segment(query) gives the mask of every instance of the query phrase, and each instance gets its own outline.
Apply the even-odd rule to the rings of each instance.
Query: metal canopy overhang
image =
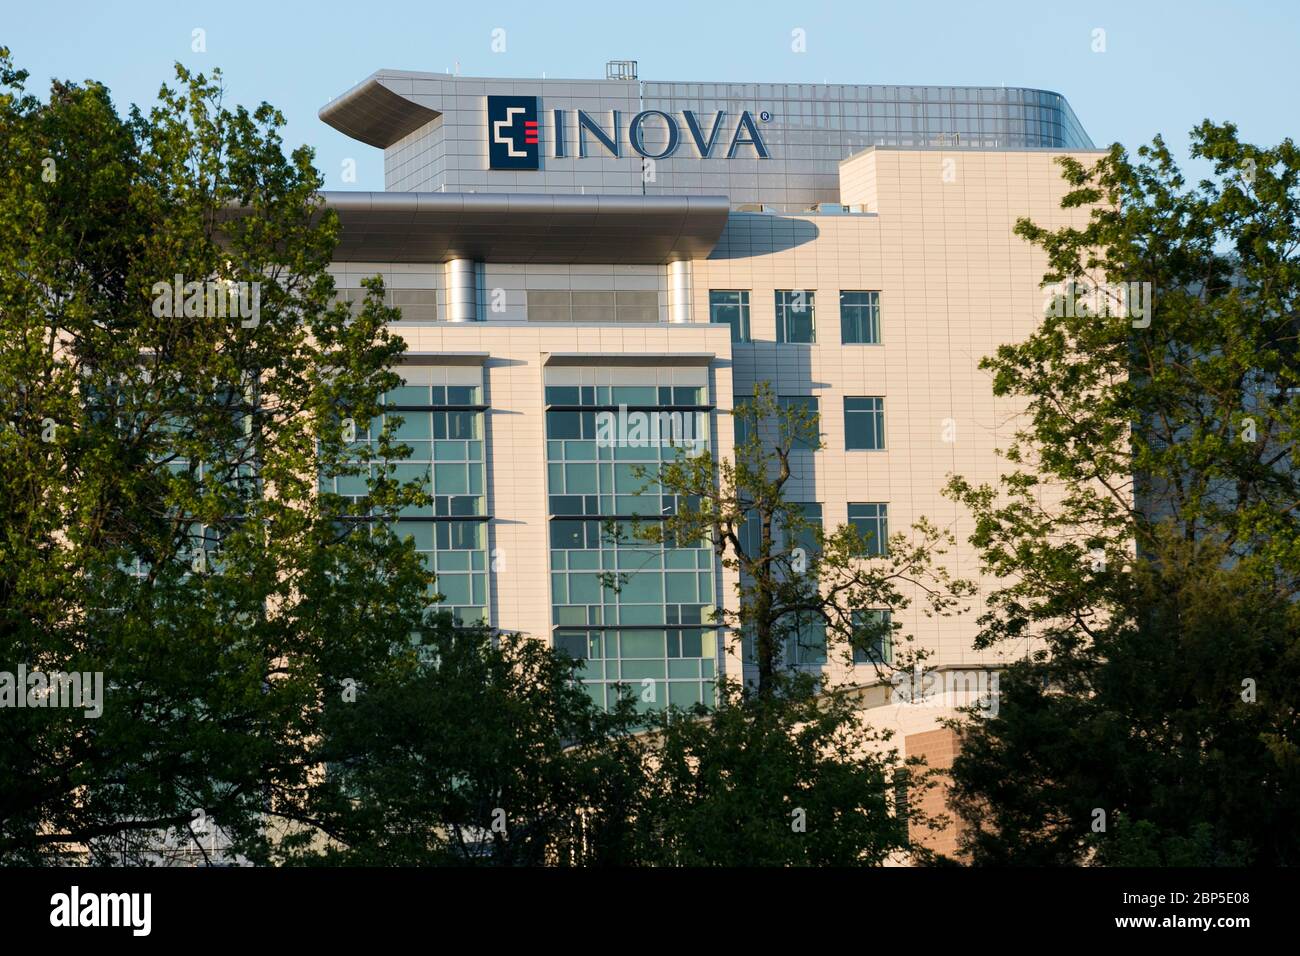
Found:
[[[323,192],[325,204],[339,214],[342,230],[334,261],[437,263],[459,258],[491,262],[566,264],[657,264],[708,257],[726,225],[730,202],[726,196],[683,196]]]
[[[716,354],[707,352],[638,353],[582,352],[544,352],[543,365],[550,367],[554,366],[605,367],[615,366],[636,367],[679,366],[708,366],[714,362]]]
[[[457,351],[441,351],[437,352],[419,351],[406,351],[399,358],[399,364],[413,366],[424,365],[481,366],[487,363],[491,356],[489,352]]]
[[[386,148],[440,116],[441,112],[417,103],[383,85],[375,74],[332,101],[317,112],[321,120],[350,137],[375,147]]]

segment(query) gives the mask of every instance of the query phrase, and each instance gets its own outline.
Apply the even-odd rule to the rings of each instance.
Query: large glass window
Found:
[[[717,637],[708,610],[715,605],[713,552],[708,542],[654,542],[641,529],[684,504],[661,489],[655,478],[662,464],[707,446],[710,421],[706,386],[662,381],[673,373],[658,371],[659,382],[640,385],[547,385],[547,487],[549,499],[550,574],[555,646],[583,661],[582,681],[596,703],[612,707],[621,695],[629,695],[641,710],[713,702]]]
[[[892,630],[891,615],[888,610],[876,609],[854,611],[851,620],[855,631],[852,654],[854,664],[883,663],[892,663]]]
[[[338,476],[321,482],[324,489],[360,502],[365,500],[372,482],[391,468],[393,478],[402,483],[419,482],[432,499],[430,505],[404,507],[393,531],[410,541],[436,579],[432,590],[443,596],[443,605],[461,625],[488,620],[488,578],[485,495],[484,414],[481,385],[418,384],[409,381],[384,395],[384,413],[369,423],[357,421],[355,447],[378,450],[380,434],[388,426],[394,443],[410,447],[410,458],[373,462],[357,475]],[[446,374],[438,370],[417,370],[425,374]]]
[[[811,344],[815,342],[815,301],[814,292],[810,290],[776,290],[775,295],[776,329],[776,338],[778,342]]]
[[[811,611],[799,611],[780,622],[790,629],[786,638],[785,663],[789,665],[810,665],[826,663],[826,631],[824,619],[818,614]],[[822,527],[822,504],[814,502],[792,502],[789,507],[801,515],[805,525],[787,537],[789,546],[805,549],[805,561],[809,561],[818,550],[818,533]]]
[[[883,397],[846,397],[844,401],[845,405],[845,430],[847,450],[884,450],[885,442]]]
[[[755,558],[759,555],[761,548],[761,525],[758,513],[752,510],[745,513],[745,517],[738,530],[738,537],[742,547],[750,558]]]
[[[665,406],[671,408],[707,406],[707,388],[703,386],[687,385],[660,386],[648,385],[557,386],[549,385],[545,387],[545,402],[553,409],[566,406],[591,406],[599,410],[626,405],[632,408],[651,409]]]
[[[875,291],[840,291],[841,341],[845,344],[880,344],[879,293]]]
[[[848,520],[864,538],[868,555],[879,556],[886,554],[888,545],[888,503],[848,503]]]
[[[824,620],[821,616],[810,611],[802,611],[794,614],[784,622],[790,629],[785,642],[784,663],[789,666],[825,664],[827,660],[826,647],[826,629]]]
[[[749,290],[710,290],[710,322],[731,325],[731,338],[733,342],[744,343],[750,340]]]

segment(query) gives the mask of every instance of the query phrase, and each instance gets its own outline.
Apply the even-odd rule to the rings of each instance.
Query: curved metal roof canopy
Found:
[[[333,259],[340,261],[427,263],[462,258],[493,262],[567,264],[590,263],[621,264],[660,264],[678,260],[707,258],[725,228],[729,207],[727,196],[652,196],[540,194],[479,194],[333,191],[320,194],[341,219],[342,235]]]
[[[441,112],[417,103],[385,86],[375,74],[318,110],[318,116],[322,121],[351,137],[372,146],[385,148],[440,116]]]

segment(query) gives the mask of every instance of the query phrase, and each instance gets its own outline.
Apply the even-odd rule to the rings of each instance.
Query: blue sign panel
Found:
[[[540,166],[540,150],[538,98],[533,96],[487,96],[487,125],[489,160],[489,168],[493,170],[538,170]]]

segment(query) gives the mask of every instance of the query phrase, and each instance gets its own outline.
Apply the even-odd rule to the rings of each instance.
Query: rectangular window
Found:
[[[845,405],[845,433],[847,450],[884,450],[885,444],[883,397],[846,397],[844,401]]]
[[[711,425],[710,392],[693,371],[666,369],[645,373],[638,383],[545,383],[547,452],[546,482],[551,512],[549,568],[555,645],[584,660],[581,681],[597,707],[613,707],[629,691],[640,710],[672,704],[712,703],[717,637],[708,627],[708,609],[714,605],[714,555],[709,542],[657,541],[643,528],[639,533],[631,515],[650,525],[656,517],[697,505],[664,492],[653,477],[662,465],[680,457],[675,435],[696,436],[706,448]],[[611,416],[617,421],[611,430],[601,416]],[[642,696],[647,680],[655,693]],[[621,404],[629,407],[626,416],[616,410]]]
[[[776,290],[775,295],[776,327],[776,338],[778,342],[810,344],[815,342],[815,309],[814,292],[809,290]]]
[[[410,538],[426,567],[438,577],[430,591],[443,595],[441,606],[452,613],[457,625],[475,625],[488,619],[488,567],[486,534],[483,389],[481,384],[453,384],[463,372],[415,367],[401,370],[405,382],[386,394],[381,415],[367,423],[358,423],[355,446],[377,453],[379,437],[385,430],[410,449],[410,457],[388,461],[398,482],[417,482],[432,499],[429,505],[402,507],[393,529],[400,537]],[[369,494],[371,481],[386,464],[381,460],[364,468],[359,476],[335,478],[336,492],[359,501]]]
[[[879,609],[854,611],[852,618],[854,632],[852,653],[854,664],[885,663],[892,663],[892,627],[890,611]]]
[[[746,513],[744,521],[738,529],[738,536],[741,546],[745,551],[746,555],[752,559],[759,556],[761,548],[761,528],[759,514],[753,510]]]
[[[824,620],[818,615],[808,611],[794,612],[793,619],[785,622],[791,629],[786,639],[785,663],[789,665],[821,665],[827,663],[826,644],[826,628]]]
[[[731,325],[731,341],[739,343],[750,342],[749,290],[710,290],[710,323]]]
[[[843,344],[880,344],[879,311],[879,293],[875,291],[840,291],[841,338]]]
[[[811,396],[778,396],[778,404],[783,409],[803,409],[808,419],[813,422],[813,427],[819,431],[818,419],[819,411],[818,398]],[[810,439],[810,435],[796,433],[791,444],[791,449],[806,449],[811,450],[815,448]]]
[[[864,539],[867,553],[872,556],[881,556],[887,553],[888,531],[888,503],[848,503],[848,522],[855,527]]]
[[[582,323],[657,323],[659,319],[658,292],[651,290],[628,290],[610,291],[588,290],[530,290],[525,293],[527,317],[530,322]]]
[[[401,309],[401,320],[408,325],[412,323],[425,323],[437,321],[436,289],[410,290],[387,289],[383,297],[384,305]],[[364,287],[353,289],[336,289],[335,300],[347,303],[352,314],[359,315],[369,293]]]
[[[733,414],[732,418],[734,430],[734,438],[735,446],[739,447],[748,442],[752,431],[753,423],[752,419],[740,414]],[[733,401],[733,409],[738,413],[750,399],[738,397]]]

